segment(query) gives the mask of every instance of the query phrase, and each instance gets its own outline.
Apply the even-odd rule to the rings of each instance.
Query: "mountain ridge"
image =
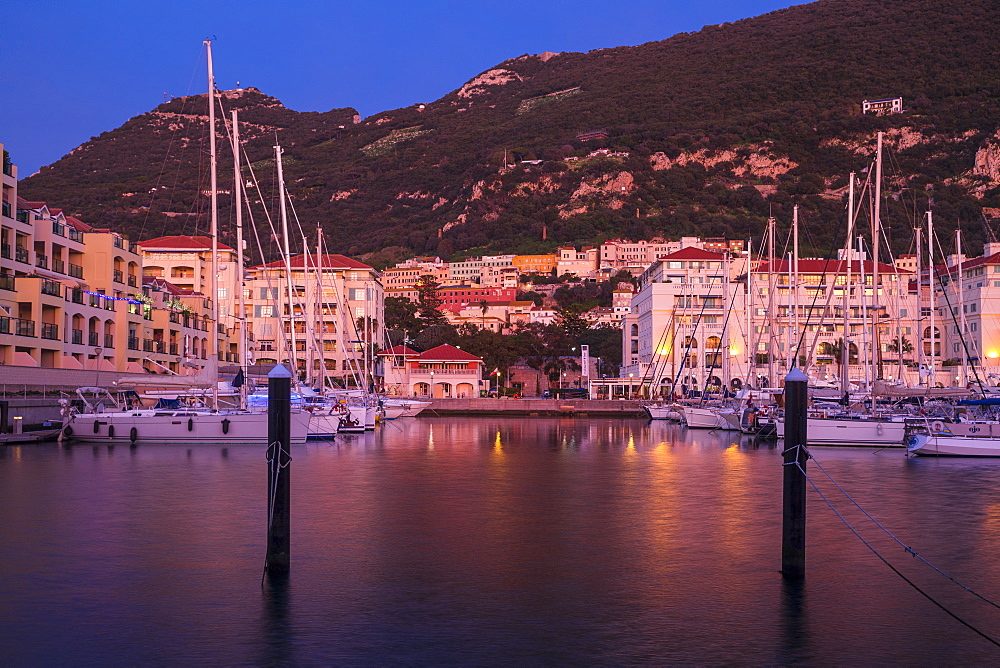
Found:
[[[865,170],[872,156],[857,150],[880,130],[888,131],[895,164],[886,196],[908,202],[909,214],[887,211],[888,230],[897,248],[904,249],[913,210],[933,204],[941,221],[961,222],[972,240],[985,235],[982,211],[1000,207],[994,156],[1000,116],[998,47],[987,26],[1000,24],[1000,6],[984,0],[962,0],[945,8],[927,0],[891,0],[874,7],[859,0],[824,0],[635,46],[604,48],[582,53],[523,55],[498,63],[436,101],[373,114],[362,120],[351,108],[296,113],[255,89],[224,93],[228,108],[240,105],[245,148],[257,169],[273,168],[274,134],[285,149],[286,182],[304,225],[326,227],[332,252],[372,255],[381,264],[403,255],[433,253],[449,256],[472,250],[533,252],[550,249],[557,243],[593,243],[607,237],[691,234],[744,237],[759,233],[769,213],[786,220],[794,203],[816,230],[809,244],[818,251],[833,243],[847,172]],[[169,128],[178,118],[206,101],[204,95],[174,99],[94,139],[22,183],[26,198],[52,201],[90,221],[97,217],[136,236],[176,230],[182,217],[188,228],[205,231],[204,162],[197,146],[205,127]],[[885,117],[861,116],[861,100],[899,96],[906,102],[906,114]],[[272,201],[261,174],[262,201]]]

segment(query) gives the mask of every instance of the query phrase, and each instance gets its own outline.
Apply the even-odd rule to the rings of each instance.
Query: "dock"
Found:
[[[648,417],[638,401],[612,400],[571,400],[528,398],[515,399],[509,398],[449,398],[447,399],[436,399],[422,412],[420,416],[527,416],[550,417],[611,417],[634,418]]]

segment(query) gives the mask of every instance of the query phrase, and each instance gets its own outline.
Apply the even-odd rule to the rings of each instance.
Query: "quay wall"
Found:
[[[435,399],[419,416],[452,415],[553,416],[645,417],[648,416],[637,401],[611,400],[561,400],[528,398],[516,399],[481,398],[467,398],[463,399]]]

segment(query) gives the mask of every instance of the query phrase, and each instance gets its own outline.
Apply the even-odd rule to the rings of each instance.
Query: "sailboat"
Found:
[[[242,443],[267,445],[268,417],[266,412],[242,409],[219,410],[218,337],[219,308],[218,301],[218,203],[215,104],[216,98],[211,41],[206,39],[208,73],[208,98],[210,148],[212,265],[211,302],[213,306],[213,325],[210,329],[210,353],[204,368],[194,376],[165,376],[149,374],[132,374],[118,378],[118,386],[166,387],[190,391],[198,387],[205,398],[211,395],[211,407],[203,404],[172,407],[138,408],[121,402],[105,389],[93,387],[78,388],[77,394],[80,406],[75,406],[68,400],[61,401],[64,419],[61,437],[87,442],[163,444],[197,443],[206,444]],[[309,420],[308,413],[292,410],[290,418],[291,443],[305,443]]]

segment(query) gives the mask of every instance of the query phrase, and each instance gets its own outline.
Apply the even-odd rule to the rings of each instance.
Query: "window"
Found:
[[[355,310],[355,316],[361,318],[361,317],[365,317],[365,308],[363,307],[356,307]]]
[[[255,305],[255,317],[273,317],[274,313],[274,305]]]
[[[348,292],[349,292],[349,300],[354,301],[365,301],[365,288],[350,288]]]
[[[260,297],[259,298],[263,300],[270,299],[277,299],[278,293],[278,288],[269,288],[265,287],[260,289],[259,293]]]

